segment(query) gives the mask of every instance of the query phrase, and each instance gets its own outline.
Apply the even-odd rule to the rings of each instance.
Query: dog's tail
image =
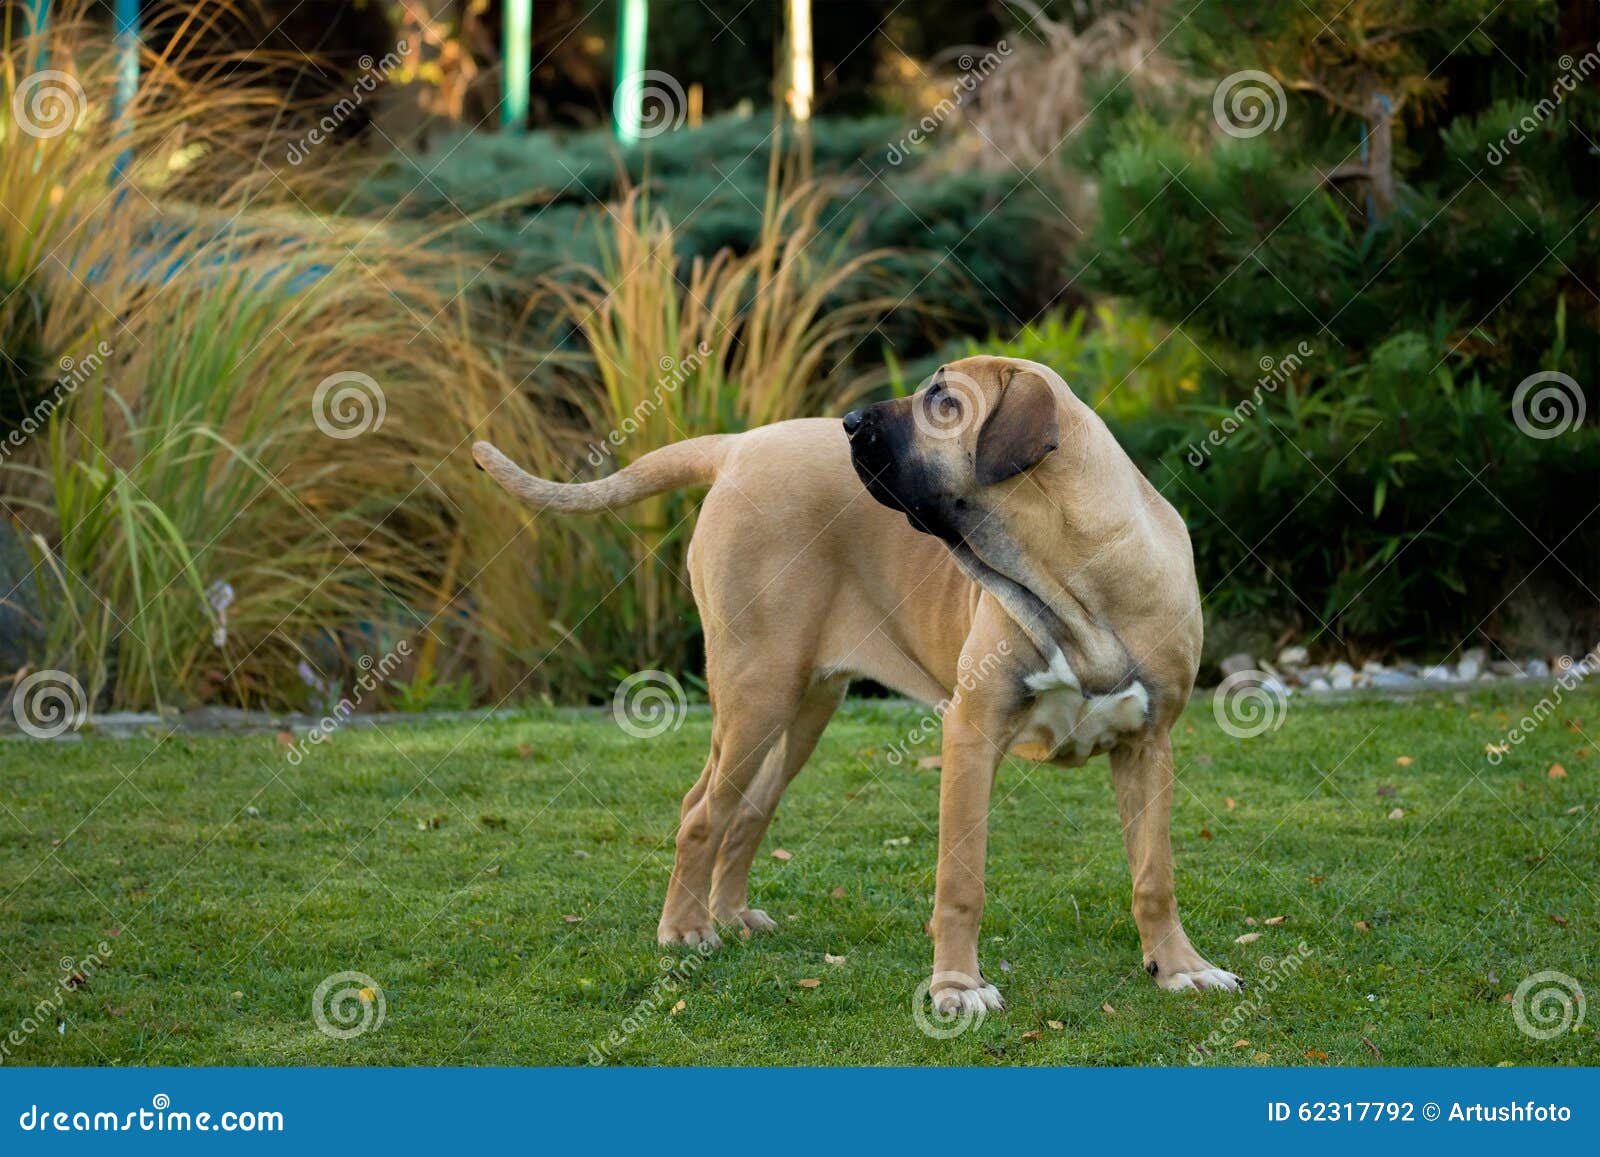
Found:
[[[475,462],[510,493],[542,509],[562,513],[591,513],[622,507],[674,488],[712,483],[736,435],[708,435],[674,443],[653,451],[603,479],[566,485],[527,474],[489,442],[479,441],[472,447]]]

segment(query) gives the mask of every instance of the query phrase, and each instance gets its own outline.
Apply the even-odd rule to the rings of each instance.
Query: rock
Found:
[[[1378,688],[1400,688],[1414,686],[1418,680],[1414,676],[1398,670],[1385,670],[1371,675],[1371,685]]]
[[[1341,661],[1334,664],[1329,670],[1329,680],[1333,690],[1350,690],[1354,685],[1354,670],[1348,663]]]
[[[1319,677],[1312,680],[1307,689],[1312,693],[1326,693],[1332,689],[1330,683],[1324,678]]]
[[[1219,665],[1223,675],[1227,677],[1251,671],[1256,669],[1256,660],[1251,654],[1244,652],[1238,652],[1224,658]]]
[[[1533,658],[1526,661],[1522,666],[1522,674],[1527,678],[1547,679],[1550,675],[1550,667],[1545,660],[1538,658]]]
[[[1277,656],[1278,667],[1292,669],[1305,667],[1309,661],[1309,656],[1307,648],[1300,646],[1289,646],[1282,649]]]
[[[1450,668],[1442,665],[1434,664],[1424,669],[1421,674],[1422,680],[1430,682],[1453,682],[1454,676]]]
[[[1375,676],[1387,670],[1382,663],[1375,660],[1366,660],[1361,667],[1361,673],[1370,677]]]
[[[1487,658],[1486,650],[1480,646],[1465,650],[1456,667],[1456,678],[1463,681],[1471,681],[1477,679],[1482,672]]]
[[[1488,665],[1489,671],[1501,677],[1520,677],[1523,673],[1522,666],[1510,660],[1493,660]]]

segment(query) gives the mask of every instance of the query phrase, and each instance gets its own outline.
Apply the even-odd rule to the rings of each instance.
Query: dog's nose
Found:
[[[842,421],[847,437],[853,437],[860,428],[865,420],[866,414],[865,410],[859,409],[851,411],[844,415]]]

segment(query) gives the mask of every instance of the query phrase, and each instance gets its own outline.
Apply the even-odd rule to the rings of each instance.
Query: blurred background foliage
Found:
[[[1350,659],[1486,645],[1508,658],[1588,651],[1600,629],[1600,295],[1600,12],[1583,0],[1210,0],[1206,2],[816,3],[817,118],[797,127],[781,114],[782,5],[762,0],[656,0],[645,59],[685,89],[680,127],[628,148],[610,135],[614,5],[537,0],[527,126],[499,127],[500,2],[208,0],[145,5],[140,86],[129,118],[108,113],[116,66],[103,4],[62,2],[45,37],[28,37],[20,3],[5,3],[4,107],[11,108],[42,58],[73,73],[89,99],[73,131],[38,138],[0,121],[0,593],[0,679],[48,664],[74,671],[100,706],[315,705],[402,638],[413,654],[380,705],[606,699],[619,675],[642,668],[697,669],[699,637],[682,561],[698,496],[672,496],[592,521],[536,519],[472,471],[469,442],[484,436],[547,476],[593,477],[671,439],[845,407],[918,384],[942,359],[985,350],[1048,361],[1097,409],[1191,527],[1215,653],[1298,640]],[[329,374],[359,370],[381,385],[384,419],[348,441],[319,430],[312,397]],[[1517,385],[1540,371],[1570,375],[1589,416],[1556,438],[1526,436],[1512,414]],[[1228,132],[1230,82],[1248,69],[1268,101],[1266,126]],[[328,117],[387,58],[383,83]]]

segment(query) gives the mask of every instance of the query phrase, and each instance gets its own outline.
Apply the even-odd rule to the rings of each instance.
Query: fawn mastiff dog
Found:
[[[786,787],[802,768],[853,678],[869,678],[940,709],[943,722],[932,997],[940,1011],[1003,1007],[999,992],[982,977],[978,956],[990,794],[1004,753],[1071,766],[1108,753],[1132,880],[1132,907],[1147,973],[1164,989],[1239,989],[1240,978],[1211,964],[1193,948],[1178,918],[1169,830],[1175,778],[1170,732],[1191,693],[1201,649],[1202,623],[1190,542],[1183,521],[1135,467],[1096,414],[1049,367],[1016,359],[977,356],[945,365],[919,392],[830,419],[804,419],[668,444],[601,480],[565,485],[529,476],[488,443],[474,444],[474,459],[505,489],[545,511],[572,513],[614,509],[672,488],[709,484],[687,559],[693,593],[702,617],[713,728],[706,767],[683,801],[675,862],[657,932],[662,944],[718,943],[719,924],[768,931],[776,923],[747,901],[750,864]]]

